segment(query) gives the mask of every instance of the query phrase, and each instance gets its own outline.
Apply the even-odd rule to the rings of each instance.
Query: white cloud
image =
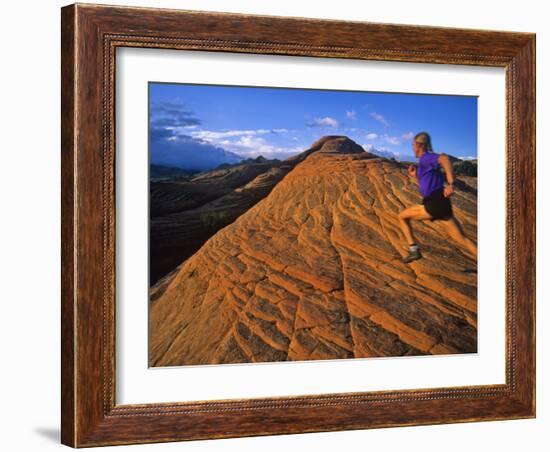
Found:
[[[355,110],[350,110],[352,111],[346,111],[346,117],[355,120],[356,118],[356,114],[357,114]]]
[[[412,132],[405,133],[400,136],[395,136],[387,134],[379,134],[372,132],[366,134],[365,138],[370,141],[378,140],[378,144],[383,143],[394,146],[399,146],[411,140],[414,135]],[[382,149],[382,146],[377,146],[377,149]]]
[[[244,157],[255,157],[261,155],[267,158],[271,158],[288,156],[302,152],[305,148],[298,146],[288,148],[274,145],[266,141],[263,137],[247,136],[242,136],[236,141],[224,146],[225,149]]]
[[[386,127],[389,127],[390,124],[389,123],[384,116],[375,112],[371,112],[370,115],[372,117],[377,121],[382,124]]]
[[[365,150],[373,154],[386,158],[393,158],[399,161],[413,161],[414,157],[410,155],[403,154],[399,152],[383,146],[376,147],[372,144],[368,143],[362,145]]]
[[[259,129],[257,130],[240,130],[218,131],[201,130],[197,131],[192,131],[191,134],[194,138],[199,138],[208,141],[216,141],[224,138],[240,136],[254,136],[267,134],[272,131],[265,129]]]
[[[410,141],[414,136],[413,132],[409,132],[399,136],[392,136],[387,134],[379,135],[375,133],[369,133],[365,136],[368,140],[372,140],[379,139],[384,142],[390,145],[398,146],[405,142]]]
[[[339,123],[336,119],[329,117],[326,117],[322,118],[315,118],[307,124],[310,126],[318,127],[329,126],[335,128],[339,127]]]
[[[193,131],[190,134],[193,138],[202,140],[210,144],[217,146],[246,158],[262,155],[267,158],[285,158],[303,151],[305,148],[301,146],[290,147],[290,148],[279,146],[270,143],[262,136],[272,133],[284,133],[289,131],[286,129],[274,129],[270,130],[264,129],[256,130],[240,130],[218,131],[211,131],[207,130]]]
[[[391,145],[400,145],[401,143],[400,139],[398,137],[386,135],[383,135],[382,138],[385,142]]]

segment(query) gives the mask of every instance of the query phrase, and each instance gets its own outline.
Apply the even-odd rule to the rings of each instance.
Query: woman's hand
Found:
[[[411,163],[408,167],[408,173],[410,177],[416,178],[416,166],[412,164]]]
[[[443,193],[445,197],[450,197],[454,192],[453,186],[452,185],[448,185],[444,187],[444,189]]]

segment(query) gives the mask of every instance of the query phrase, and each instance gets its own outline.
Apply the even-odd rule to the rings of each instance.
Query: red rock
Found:
[[[407,252],[397,218],[399,210],[421,200],[417,187],[408,176],[404,165],[367,153],[346,137],[324,137],[298,158],[298,163],[267,196],[230,224],[217,232],[191,257],[151,289],[150,330],[150,365],[155,366],[322,359],[429,354],[470,353],[477,351],[477,263],[449,241],[438,222],[414,222],[413,226],[424,257],[408,266],[399,260]],[[477,225],[476,178],[459,177],[459,189],[452,198],[455,215],[470,238],[476,242]]]

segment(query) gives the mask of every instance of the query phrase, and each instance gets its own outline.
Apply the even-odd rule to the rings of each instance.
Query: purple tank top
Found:
[[[440,169],[440,165],[438,161],[439,154],[431,152],[425,152],[419,159],[416,173],[419,184],[420,191],[423,197],[427,197],[428,195],[437,190],[443,188],[444,182],[444,176]]]

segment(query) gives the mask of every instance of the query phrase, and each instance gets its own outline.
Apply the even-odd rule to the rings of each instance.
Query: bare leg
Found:
[[[410,225],[410,220],[427,220],[431,218],[430,214],[427,213],[423,205],[418,204],[409,207],[406,209],[400,212],[398,217],[400,225],[408,245],[409,244],[415,243],[413,232]]]
[[[452,217],[448,220],[442,221],[446,231],[452,239],[456,241],[460,245],[468,251],[474,259],[477,259],[477,247],[473,241],[466,237],[460,224],[455,217]]]

